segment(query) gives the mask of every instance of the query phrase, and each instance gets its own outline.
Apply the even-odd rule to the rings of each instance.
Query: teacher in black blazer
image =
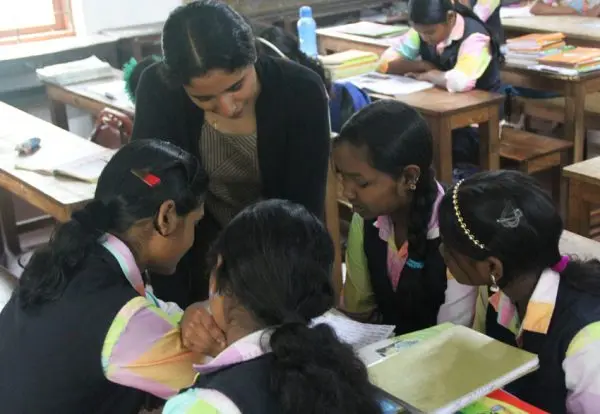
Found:
[[[156,138],[165,139],[198,156],[209,177],[210,183],[205,205],[206,216],[197,227],[194,247],[181,262],[175,276],[151,275],[152,284],[159,297],[185,306],[206,296],[208,289],[204,263],[208,247],[220,229],[236,214],[248,205],[263,199],[277,198],[290,200],[302,204],[319,217],[323,214],[330,143],[327,95],[321,78],[311,70],[285,59],[257,55],[255,39],[250,25],[229,6],[216,0],[197,0],[174,10],[166,21],[162,34],[163,60],[147,68],[142,74],[136,93],[136,109],[133,139]]]

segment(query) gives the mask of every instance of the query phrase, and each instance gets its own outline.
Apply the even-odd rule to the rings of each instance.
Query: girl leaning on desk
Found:
[[[457,1],[449,0],[410,0],[409,5],[409,18],[413,27],[401,39],[382,56],[380,71],[389,73],[412,76],[417,79],[430,82],[441,88],[454,92],[464,92],[476,89],[491,91],[501,91],[500,66],[502,59],[495,33],[488,28],[473,11]],[[452,130],[454,164],[477,164],[479,156],[479,136],[476,128],[467,127]]]
[[[559,254],[559,242],[563,229],[563,224],[551,198],[534,179],[519,172],[498,171],[477,174],[458,183],[446,193],[439,207],[440,229],[443,243],[440,249],[447,265],[457,281],[466,285],[483,287],[477,311],[478,319],[476,326],[488,335],[513,346],[518,346],[539,356],[540,364],[539,370],[507,386],[505,390],[549,413],[598,413],[600,408],[600,262],[596,260],[583,261]]]
[[[153,284],[160,295],[183,305],[207,296],[209,282],[204,276],[205,253],[218,232],[243,208],[262,199],[279,198],[300,203],[318,216],[323,215],[327,170],[330,144],[327,95],[321,78],[309,69],[287,60],[257,55],[255,37],[249,24],[229,6],[215,0],[199,0],[180,7],[171,13],[164,26],[162,38],[164,59],[143,71],[136,93],[136,109],[133,140],[157,136],[165,137],[198,157],[207,171],[210,183],[206,201],[206,217],[198,228],[198,236],[193,249],[182,261],[174,278],[153,277]]]

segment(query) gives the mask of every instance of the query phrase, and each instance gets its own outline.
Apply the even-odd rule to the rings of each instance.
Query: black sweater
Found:
[[[287,199],[301,204],[320,217],[323,213],[330,144],[327,96],[321,79],[312,71],[291,61],[261,56],[255,66],[261,87],[261,91],[256,103],[257,147],[262,184],[262,197]],[[136,95],[136,109],[133,139],[158,138],[170,141],[191,153],[199,155],[199,141],[205,113],[191,101],[182,87],[172,88],[165,83],[159,72],[160,62],[146,69],[142,74]]]

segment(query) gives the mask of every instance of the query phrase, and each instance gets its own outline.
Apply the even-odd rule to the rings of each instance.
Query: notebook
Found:
[[[26,170],[36,172],[43,175],[52,175],[65,177],[89,183],[96,183],[102,171],[116,151],[108,149],[107,150],[79,158],[69,162],[50,167],[41,165],[37,163],[35,157],[19,159],[15,165],[16,169]]]
[[[551,47],[565,40],[565,34],[558,32],[553,33],[534,33],[507,40],[507,46],[509,49],[528,50],[533,50]]]
[[[380,38],[400,35],[409,30],[409,27],[404,25],[387,25],[364,21],[346,25],[338,27],[337,31],[352,35],[376,38]]]
[[[399,350],[391,355],[371,364],[368,369],[371,382],[388,395],[392,401],[406,407],[411,411],[439,414],[452,414],[487,395],[491,392],[537,369],[540,363],[537,356],[517,348],[512,347],[465,327],[452,325],[430,338]]]
[[[460,410],[457,414],[473,414],[492,413],[523,414],[549,414],[521,400],[509,393],[503,390],[496,390],[480,400]]]
[[[576,69],[576,68],[589,66],[600,62],[600,48],[577,47],[558,54],[548,56],[538,59],[538,62],[543,65],[554,66]]]
[[[358,87],[370,92],[390,96],[395,96],[409,94],[429,89],[435,87],[432,83],[416,80],[408,77],[402,76],[383,74],[375,72],[369,73],[346,79]]]
[[[357,350],[366,346],[390,337],[394,333],[395,326],[389,325],[381,325],[362,323],[353,320],[343,315],[337,314],[337,311],[329,311],[323,315],[312,320],[313,325],[324,323],[332,327],[341,341],[351,345]]]

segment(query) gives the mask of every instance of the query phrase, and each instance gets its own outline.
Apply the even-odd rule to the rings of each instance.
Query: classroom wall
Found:
[[[182,3],[182,0],[72,0],[72,8],[77,34],[95,34],[103,30],[154,23],[164,21],[168,15],[170,11]]]

